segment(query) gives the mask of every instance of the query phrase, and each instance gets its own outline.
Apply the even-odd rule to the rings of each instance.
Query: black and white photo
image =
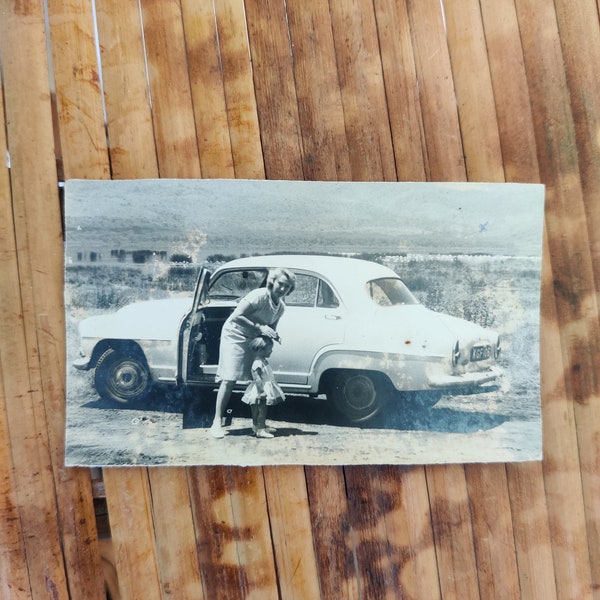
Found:
[[[539,370],[539,306],[544,186],[525,184],[407,183],[366,183],[221,180],[73,181],[66,182],[65,306],[67,330],[67,396],[66,461],[68,465],[321,464],[417,464],[538,460],[542,457]]]

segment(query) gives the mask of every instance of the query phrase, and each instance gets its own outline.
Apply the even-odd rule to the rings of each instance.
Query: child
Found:
[[[266,427],[267,406],[279,403],[285,399],[285,395],[276,381],[271,367],[268,361],[273,349],[273,339],[266,337],[258,337],[251,340],[250,347],[255,357],[251,369],[253,379],[242,397],[242,401],[250,405],[253,419],[253,431],[258,438],[273,438],[274,429]]]

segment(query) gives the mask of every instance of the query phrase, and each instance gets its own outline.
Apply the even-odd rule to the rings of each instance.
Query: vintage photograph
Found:
[[[544,188],[536,184],[372,183],[233,180],[166,180],[94,181],[72,180],[65,183],[65,312],[67,333],[66,464],[93,466],[124,465],[419,464],[540,460],[542,452],[539,357],[539,314]]]

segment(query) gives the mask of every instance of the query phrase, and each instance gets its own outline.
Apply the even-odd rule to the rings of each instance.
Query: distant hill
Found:
[[[112,251],[149,249],[170,254],[183,251],[182,246],[189,242],[199,258],[216,253],[230,254],[283,252],[364,252],[399,253],[539,255],[541,251],[543,187],[512,184],[431,184],[349,183],[197,180],[142,180],[138,181],[72,181],[67,183],[66,206],[67,255],[74,256],[79,252],[99,252],[104,255]]]

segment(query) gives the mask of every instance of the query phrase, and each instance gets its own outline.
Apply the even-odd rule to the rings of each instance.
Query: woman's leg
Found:
[[[221,422],[224,413],[230,398],[235,382],[236,381],[229,381],[223,380],[220,385],[217,393],[215,413],[214,419],[211,428],[211,432],[214,437],[222,437],[225,435],[222,429]]]

